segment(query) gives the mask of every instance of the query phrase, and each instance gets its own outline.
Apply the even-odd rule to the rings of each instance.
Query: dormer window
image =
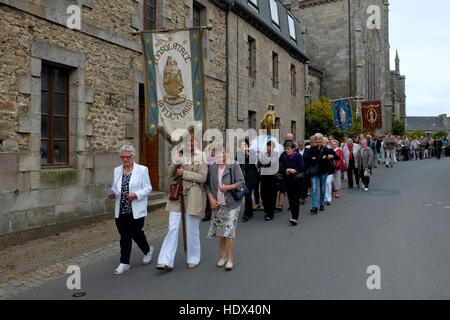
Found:
[[[272,22],[278,27],[279,27],[279,21],[278,8],[277,1],[275,0],[270,0],[270,9]]]
[[[296,34],[294,19],[291,14],[289,14],[287,15],[288,19],[288,24],[290,37],[293,41],[297,41]]]
[[[248,3],[250,6],[251,7],[257,10],[258,10],[258,0],[248,0]]]

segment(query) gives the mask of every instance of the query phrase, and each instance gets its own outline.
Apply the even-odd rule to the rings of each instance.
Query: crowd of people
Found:
[[[290,214],[289,225],[294,226],[299,224],[300,207],[306,205],[306,199],[310,196],[312,205],[309,214],[316,215],[341,196],[342,184],[346,182],[349,189],[356,187],[368,192],[371,175],[379,164],[391,169],[396,162],[432,158],[440,159],[442,154],[450,157],[450,142],[448,138],[439,139],[399,137],[388,132],[384,137],[374,137],[362,134],[353,138],[345,136],[342,142],[318,133],[310,137],[308,141],[296,141],[291,133],[286,135],[282,148],[277,141],[268,139],[264,150],[253,150],[248,139],[243,140],[235,156],[227,150],[212,148],[207,157],[207,161],[202,161],[204,154],[198,147],[197,141],[192,137],[190,154],[179,154],[169,169],[169,175],[174,181],[182,180],[184,202],[172,195],[166,206],[169,216],[168,230],[160,251],[156,269],[169,271],[173,270],[182,219],[182,211],[186,212],[185,220],[187,267],[193,269],[201,262],[200,221],[211,221],[207,238],[216,238],[218,243],[218,260],[216,265],[231,271],[234,265],[234,243],[241,207],[245,206],[241,221],[246,222],[253,218],[255,210],[264,211],[264,221],[273,221],[276,213],[282,211],[287,195]],[[132,241],[133,239],[144,254],[143,264],[148,264],[152,259],[153,247],[148,244],[142,229],[147,212],[147,198],[152,189],[147,168],[134,163],[135,149],[129,145],[121,147],[120,156],[123,164],[114,169],[114,180],[108,196],[115,201],[115,218],[120,237],[121,256],[119,266],[113,271],[117,275],[129,270]]]

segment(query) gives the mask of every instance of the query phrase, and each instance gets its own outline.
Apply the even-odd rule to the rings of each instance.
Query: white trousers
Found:
[[[328,175],[327,178],[326,182],[326,186],[325,201],[331,202],[332,200],[332,185],[334,177],[334,175]]]
[[[386,165],[389,166],[394,164],[393,157],[395,153],[395,151],[391,150],[386,150]]]
[[[173,267],[178,244],[181,221],[181,212],[169,212],[169,221],[168,232],[164,240],[158,259],[158,264],[161,264]],[[187,251],[187,264],[199,264],[201,257],[200,235],[199,226],[201,218],[187,214],[186,215],[186,229]]]

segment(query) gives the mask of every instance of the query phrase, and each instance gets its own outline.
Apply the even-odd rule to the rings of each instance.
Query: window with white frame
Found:
[[[279,26],[279,22],[278,9],[277,1],[275,0],[270,0],[270,9],[272,22],[278,26]]]
[[[288,21],[289,33],[292,40],[296,41],[296,33],[294,19],[289,13],[288,16]]]
[[[258,9],[258,0],[248,0],[248,2],[250,5],[252,7],[256,9]]]

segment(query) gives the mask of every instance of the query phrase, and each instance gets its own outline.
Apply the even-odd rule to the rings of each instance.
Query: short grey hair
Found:
[[[319,133],[317,133],[314,135],[314,139],[317,140],[323,140],[324,138],[323,134]]]
[[[120,154],[124,152],[129,152],[134,158],[136,155],[136,150],[133,145],[129,144],[126,144],[122,146],[119,150],[119,152]]]

